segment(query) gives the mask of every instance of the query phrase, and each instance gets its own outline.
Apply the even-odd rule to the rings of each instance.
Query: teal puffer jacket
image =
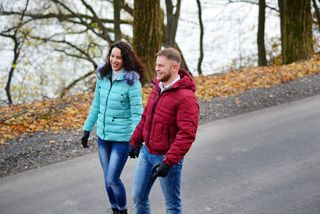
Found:
[[[118,78],[112,82],[111,75],[101,78],[98,68],[96,85],[94,97],[89,114],[84,125],[83,130],[87,131],[91,131],[96,123],[97,121],[97,134],[101,139],[105,140],[121,142],[129,142],[131,136],[136,126],[140,120],[143,108],[142,103],[142,89],[138,74],[133,71],[128,72],[126,71],[122,72]]]

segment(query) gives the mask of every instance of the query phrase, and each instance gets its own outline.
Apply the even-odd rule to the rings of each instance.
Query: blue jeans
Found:
[[[155,181],[152,177],[153,172],[152,167],[163,159],[164,155],[153,155],[149,153],[145,145],[144,145],[141,150],[136,166],[135,173],[133,181],[133,187],[132,194],[135,211],[135,214],[150,214],[149,194],[152,187]],[[181,214],[182,212],[180,193],[182,164],[183,163],[182,159],[179,163],[171,167],[167,176],[159,178],[160,182],[161,189],[165,199],[166,205],[166,214]]]
[[[98,139],[98,152],[101,165],[103,170],[106,190],[109,198],[110,203],[112,208],[117,208],[120,210],[126,209],[126,193],[125,188],[120,178],[121,173],[123,169],[128,157],[128,153],[130,149],[130,144],[127,142],[123,142],[105,141],[99,138]]]

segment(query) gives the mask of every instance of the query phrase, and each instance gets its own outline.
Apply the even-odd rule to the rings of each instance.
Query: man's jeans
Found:
[[[151,177],[154,171],[152,171],[152,167],[163,159],[164,155],[153,155],[149,153],[145,145],[141,149],[137,163],[135,171],[133,182],[133,190],[132,194],[135,211],[135,214],[150,214],[149,194],[152,186],[155,180]],[[171,167],[167,176],[165,177],[159,177],[161,187],[163,194],[165,198],[167,214],[181,214],[182,210],[181,206],[180,189],[181,179],[182,163],[182,159],[179,163]]]
[[[112,208],[125,209],[126,207],[126,194],[124,185],[120,179],[120,175],[123,169],[128,157],[128,153],[130,149],[130,144],[127,142],[121,142],[105,141],[99,138],[98,139],[98,152],[101,165],[103,170],[106,190],[109,197],[109,200],[111,204]]]

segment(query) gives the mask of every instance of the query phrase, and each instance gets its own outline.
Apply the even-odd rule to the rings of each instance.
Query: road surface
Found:
[[[222,120],[212,122],[199,127],[197,139],[192,148],[185,158],[183,173],[182,190],[184,214],[288,214],[320,214],[320,95],[302,100]],[[0,179],[0,214],[82,214],[99,214],[106,213],[108,204],[104,190],[103,181],[97,154],[91,154],[68,161],[59,163]],[[131,197],[132,177],[136,160],[128,160],[122,176],[128,191],[129,213],[133,213]],[[151,192],[151,200],[153,214],[161,214],[165,213],[163,198],[158,183]]]

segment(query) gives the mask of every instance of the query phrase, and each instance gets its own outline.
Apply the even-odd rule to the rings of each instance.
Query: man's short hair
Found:
[[[181,60],[181,55],[179,51],[174,48],[170,47],[171,48],[166,48],[159,51],[156,55],[157,57],[160,56],[165,56],[167,59],[175,61],[180,64]]]

